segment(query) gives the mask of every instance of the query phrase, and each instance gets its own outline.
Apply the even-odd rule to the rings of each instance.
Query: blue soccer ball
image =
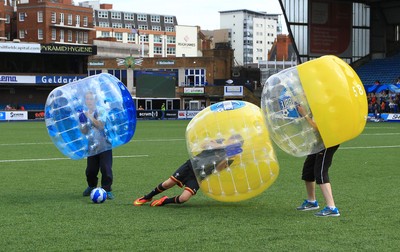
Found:
[[[105,190],[103,188],[99,187],[94,189],[91,191],[90,197],[93,202],[97,204],[103,203],[107,198],[107,194]]]

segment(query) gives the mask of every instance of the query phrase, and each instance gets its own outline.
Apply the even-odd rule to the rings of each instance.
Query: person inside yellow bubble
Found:
[[[168,179],[161,183],[150,192],[144,196],[137,199],[133,202],[133,206],[141,206],[146,203],[152,201],[153,197],[177,185],[185,190],[180,195],[172,197],[164,196],[151,202],[150,206],[161,206],[172,203],[179,204],[186,202],[197,193],[199,186],[195,172],[203,179],[212,173],[221,171],[231,165],[234,157],[242,152],[242,146],[244,142],[243,137],[239,134],[234,134],[226,140],[211,140],[201,146],[203,150],[193,158],[194,167],[190,159],[189,159],[178,168]]]
[[[339,144],[322,150],[316,153],[308,155],[303,165],[302,178],[305,182],[307,194],[307,199],[305,199],[301,206],[296,209],[300,211],[315,210],[320,208],[316,199],[315,188],[315,184],[318,184],[321,190],[327,206],[323,209],[315,214],[315,216],[327,217],[330,216],[340,216],[339,210],[335,205],[328,173],[329,167],[331,166],[334,154],[339,147]],[[297,110],[300,116],[306,119],[309,124],[317,131],[318,128],[312,117],[308,115],[306,110],[301,105],[297,104]]]

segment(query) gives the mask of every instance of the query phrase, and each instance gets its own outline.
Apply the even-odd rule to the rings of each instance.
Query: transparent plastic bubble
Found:
[[[124,144],[130,141],[134,134],[136,126],[136,113],[134,103],[130,94],[124,85],[116,78],[109,74],[102,73],[58,87],[51,92],[48,97],[45,106],[45,120],[48,133],[53,142],[60,151],[65,155],[73,159],[81,159],[85,157],[94,155]]]
[[[313,128],[307,121],[305,117],[300,116],[297,110],[297,106],[300,105],[307,111],[308,116],[312,117],[308,102],[301,84],[296,68],[290,68],[268,78],[262,93],[261,105],[266,123],[269,129],[270,136],[279,147],[286,152],[294,156],[302,156],[317,152],[325,148],[324,144],[319,134],[318,130]]]
[[[274,142],[283,150],[289,154],[300,157],[340,144],[357,136],[363,131],[366,122],[368,109],[366,95],[363,85],[355,72],[346,62],[335,56],[328,55],[285,70],[269,77],[264,86],[261,99],[261,103],[264,119]],[[304,111],[306,115],[299,115],[299,105]],[[314,127],[309,121],[310,117],[315,124]]]
[[[245,101],[224,101],[210,106],[204,109],[191,120],[186,129],[186,138],[188,151],[195,174],[203,193],[212,198],[221,201],[239,201],[251,198],[263,192],[275,181],[279,173],[279,166],[259,107]]]

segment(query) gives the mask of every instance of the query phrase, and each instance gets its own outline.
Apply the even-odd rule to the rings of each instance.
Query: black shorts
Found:
[[[192,195],[196,194],[199,188],[199,184],[198,183],[192,167],[191,161],[189,160],[188,160],[178,168],[173,174],[170,178],[174,180],[177,184],[177,185],[181,187],[185,186],[185,190],[189,191]]]
[[[303,167],[302,176],[302,180],[309,181],[314,181],[318,184],[330,183],[328,172],[330,166],[331,166],[334,153],[335,153],[339,146],[340,145],[335,145],[337,146],[330,147],[319,152],[314,154],[308,155],[304,163]]]

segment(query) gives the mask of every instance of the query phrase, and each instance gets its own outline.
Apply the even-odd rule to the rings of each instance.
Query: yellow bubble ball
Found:
[[[279,172],[279,165],[262,116],[261,109],[255,105],[244,101],[224,101],[210,106],[204,109],[193,118],[188,125],[186,131],[187,148],[196,177],[203,193],[213,199],[225,202],[232,202],[245,200],[257,196],[271,186],[278,176]]]
[[[294,156],[305,156],[342,143],[358,136],[363,130],[366,123],[368,108],[366,94],[362,83],[355,71],[345,62],[336,56],[328,55],[304,63],[280,72],[269,77],[264,86],[261,99],[261,106],[264,118],[272,139],[282,150]],[[303,110],[304,114],[299,113],[299,106]]]
[[[300,79],[315,121],[318,126],[319,132],[326,147],[331,147],[349,140],[359,135],[365,127],[368,113],[368,106],[366,94],[364,87],[360,79],[351,66],[336,56],[328,55],[305,63],[297,66]]]

